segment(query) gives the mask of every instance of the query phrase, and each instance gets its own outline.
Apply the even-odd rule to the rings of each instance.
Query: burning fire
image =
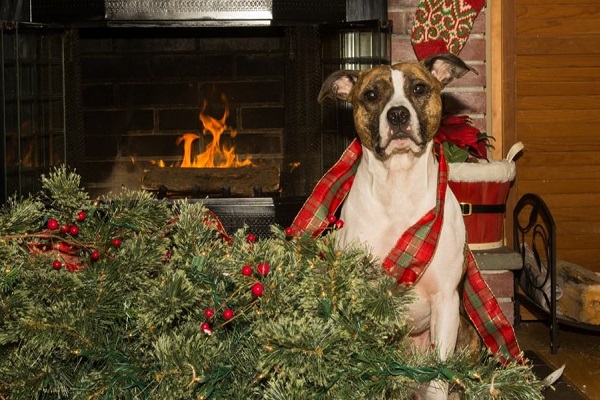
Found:
[[[205,113],[208,103],[204,100],[202,109],[199,114],[199,118],[203,125],[203,135],[212,135],[212,139],[205,147],[204,152],[193,157],[193,145],[195,141],[200,139],[200,135],[193,133],[186,133],[179,137],[176,142],[177,146],[183,143],[184,154],[180,166],[182,168],[223,168],[240,167],[252,165],[250,156],[244,160],[239,160],[238,155],[235,154],[235,146],[227,147],[220,144],[221,135],[228,130],[230,138],[235,138],[237,132],[233,129],[225,124],[229,114],[229,106],[226,96],[222,93],[221,98],[225,105],[223,116],[219,120]],[[164,168],[164,162],[160,160],[157,165]]]

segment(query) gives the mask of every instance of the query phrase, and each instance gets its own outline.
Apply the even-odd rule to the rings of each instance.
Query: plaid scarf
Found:
[[[398,283],[411,286],[418,282],[434,255],[441,230],[448,175],[448,167],[442,151],[440,154],[436,205],[413,225],[403,233],[393,248],[383,261],[383,267],[388,273],[397,278]],[[489,287],[482,277],[473,254],[465,244],[467,269],[462,296],[462,301],[468,315],[488,349],[504,363],[512,359],[522,362],[523,358],[511,324],[507,320]],[[345,151],[338,162],[331,168],[317,184],[313,192],[300,210],[291,226],[292,231],[303,236],[318,236],[329,225],[328,216],[334,214],[349,192],[362,155],[362,146],[356,138]]]

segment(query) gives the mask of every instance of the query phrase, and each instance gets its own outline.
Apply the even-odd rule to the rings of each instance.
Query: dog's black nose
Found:
[[[406,107],[402,106],[397,106],[399,107],[394,107],[390,108],[387,112],[387,119],[390,125],[399,126],[405,125],[410,119],[410,112]]]

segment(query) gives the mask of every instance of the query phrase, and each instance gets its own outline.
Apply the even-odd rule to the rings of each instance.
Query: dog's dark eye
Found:
[[[426,91],[426,87],[424,84],[420,83],[414,85],[413,90],[414,94],[421,95],[425,93]]]
[[[368,101],[373,101],[377,100],[378,97],[377,93],[373,90],[367,90],[364,94],[364,98]]]

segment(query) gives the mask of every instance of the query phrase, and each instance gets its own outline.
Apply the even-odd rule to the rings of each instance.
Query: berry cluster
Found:
[[[270,270],[269,264],[265,262],[260,262],[256,267],[256,272],[260,277],[264,277],[268,275]],[[251,290],[253,296],[258,297],[262,296],[264,289],[262,282],[258,282],[252,285]],[[250,277],[254,274],[253,268],[249,265],[244,265],[241,270],[242,275]]]
[[[208,321],[203,322],[200,327],[201,331],[208,335],[211,335],[213,331],[211,326],[209,322],[214,318],[215,314],[215,310],[211,308],[207,308],[204,313],[205,317]],[[234,318],[234,312],[229,307],[222,312],[222,317],[226,322]]]
[[[213,329],[210,323],[213,319],[215,315],[215,310],[212,308],[207,308],[204,313],[206,320],[200,326],[200,330],[209,336],[213,333]],[[270,265],[266,262],[262,262],[256,265],[256,272],[260,278],[268,275],[270,271]],[[251,292],[254,297],[259,297],[263,295],[264,287],[261,282],[256,282],[251,287]],[[244,265],[241,269],[241,273],[243,276],[250,277],[254,275],[255,272],[251,265]],[[234,311],[227,307],[222,313],[222,319],[226,322],[234,318]]]
[[[53,269],[60,270],[63,266],[70,272],[75,272],[82,266],[76,256],[77,251],[76,247],[65,242],[62,241],[51,246],[55,249],[60,256],[60,259],[55,259],[52,264]],[[76,222],[61,224],[57,219],[51,218],[47,221],[46,225],[47,229],[53,233],[57,232],[60,235],[67,237],[76,238],[79,234],[79,226],[76,224],[84,222],[87,217],[84,211],[77,212],[76,219],[75,217]],[[92,259],[96,254],[91,254]],[[99,259],[99,254],[97,256]]]
[[[87,216],[84,211],[79,211],[76,216],[74,222],[61,224],[57,219],[53,218],[48,219],[46,226],[51,233],[63,236],[66,239],[56,243],[52,243],[51,247],[56,250],[59,258],[54,260],[52,264],[53,269],[59,270],[64,266],[70,273],[79,270],[82,265],[81,261],[77,258],[78,248],[72,244],[69,244],[67,239],[73,239],[79,236],[80,229],[78,223],[81,224],[86,220]],[[89,255],[91,262],[97,262],[101,257],[100,252],[96,250],[90,250]],[[121,239],[116,237],[111,240],[111,245],[116,248],[121,247]],[[44,245],[43,247],[44,251],[48,246]]]
[[[65,224],[61,225],[58,220],[52,218],[47,221],[47,228],[51,231],[55,231],[60,230],[61,234],[69,235],[73,237],[77,237],[79,233],[79,226],[74,223],[72,224]],[[82,222],[85,220],[86,216],[84,212],[79,212],[77,218],[77,222]]]

